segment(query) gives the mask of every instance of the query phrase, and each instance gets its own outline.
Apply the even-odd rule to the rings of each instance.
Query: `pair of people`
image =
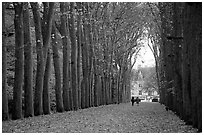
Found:
[[[140,101],[140,100],[137,96],[135,100],[134,97],[132,97],[131,102],[132,102],[132,106],[134,106],[134,103],[135,101],[138,106]]]

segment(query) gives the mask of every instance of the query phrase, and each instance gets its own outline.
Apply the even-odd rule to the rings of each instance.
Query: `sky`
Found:
[[[143,67],[147,66],[152,67],[150,66],[155,66],[155,62],[154,57],[152,52],[146,43],[145,45],[144,43],[144,47],[142,47],[140,51],[138,56],[137,57],[136,63],[135,64],[133,68],[136,69],[137,69],[138,65],[141,65]]]

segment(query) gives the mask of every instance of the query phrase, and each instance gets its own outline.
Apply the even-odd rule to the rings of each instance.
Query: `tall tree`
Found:
[[[43,86],[44,68],[44,62],[43,47],[42,34],[41,25],[41,21],[39,5],[37,2],[32,2],[30,3],[32,8],[34,18],[35,28],[36,43],[37,61],[37,66],[36,83],[34,99],[34,114],[37,115],[42,115],[43,113],[43,106],[42,100]]]
[[[46,114],[50,114],[50,105],[49,101],[50,103],[49,86],[49,81],[51,69],[51,56],[50,47],[48,47],[48,50],[44,50],[45,46],[51,46],[48,44],[50,44],[48,40],[49,40],[48,34],[49,36],[49,30],[50,30],[48,26],[49,24],[48,20],[49,4],[48,2],[43,2],[43,14],[41,26],[42,28],[42,32],[43,46],[44,52],[43,50],[45,65],[44,77],[43,86],[43,113]]]
[[[72,91],[74,110],[77,110],[78,108],[78,89],[77,72],[77,51],[76,36],[75,27],[74,23],[75,25],[74,12],[74,6],[75,6],[73,2],[71,2],[70,5],[70,17],[69,21],[70,27],[69,26],[70,31],[71,47],[71,85]]]
[[[81,25],[82,27],[81,23],[82,19],[81,21],[82,10],[81,3],[77,2],[76,5],[77,3],[77,13],[78,11],[77,20],[77,34],[76,32],[77,36],[77,73],[78,89],[78,105],[80,109],[81,107],[81,39],[82,41],[81,37],[82,39],[81,34],[81,29],[82,29]]]
[[[86,98],[87,98],[85,94],[85,93],[88,89],[87,88],[87,82],[88,84],[87,79],[87,70],[86,63],[87,65],[86,61],[86,57],[85,46],[86,46],[85,42],[84,29],[79,29],[81,34],[81,48],[82,64],[82,70],[83,78],[81,82],[81,107],[82,109],[87,107],[86,102]]]
[[[202,130],[202,83],[202,69],[202,42],[202,3],[196,3],[190,4],[192,3],[186,3],[185,8],[187,15],[185,26],[188,26],[189,31],[187,30],[185,31],[184,36],[186,36],[186,34],[190,36],[190,38],[186,38],[186,42],[188,46],[189,44],[189,50],[190,50],[188,55],[191,57],[189,57],[191,84],[191,92],[192,108],[192,114],[193,126],[198,128],[200,133]]]
[[[32,117],[34,115],[33,102],[33,51],[31,43],[30,30],[30,16],[29,5],[27,1],[26,3],[24,3],[23,19],[24,27],[24,55],[25,59],[24,64],[24,88],[25,92],[24,96],[25,112],[25,117]]]
[[[55,88],[56,104],[56,108],[57,112],[62,112],[64,111],[63,104],[62,92],[62,88],[61,83],[62,83],[61,74],[60,61],[59,48],[56,35],[57,36],[55,23],[53,21],[52,28],[52,41],[53,57],[54,64],[55,76]]]
[[[52,29],[52,21],[54,12],[54,8],[55,4],[54,2],[50,2],[48,3],[44,2],[43,5],[44,3],[44,8],[45,12],[43,14],[42,26],[43,30],[42,30],[43,46],[43,50],[45,61],[47,58],[47,54],[49,53],[47,53],[50,46],[51,33]]]
[[[69,92],[70,86],[69,81],[70,81],[69,77],[70,71],[69,63],[70,57],[70,53],[69,55],[70,50],[69,33],[69,29],[67,27],[67,16],[66,12],[67,10],[66,5],[63,1],[62,3],[61,1],[60,6],[61,18],[60,16],[61,23],[59,31],[60,31],[62,37],[63,51],[63,103],[65,111],[68,111],[70,106],[69,105]]]
[[[50,96],[49,92],[50,86],[50,82],[51,66],[51,48],[50,48],[46,51],[48,51],[47,54],[47,58],[45,68],[44,75],[44,79],[43,83],[44,81],[43,88],[43,113],[46,114],[50,114]]]
[[[5,21],[5,10],[6,4],[4,1],[2,4],[2,32],[5,34],[2,34],[2,120],[7,120],[9,119],[8,106],[7,91],[7,59],[6,57],[7,53],[6,55],[7,50],[6,43],[6,36]]]
[[[43,2],[44,8],[43,18],[42,23],[42,28],[43,46],[43,51],[45,62],[46,63],[44,76],[43,93],[43,108],[44,114],[50,114],[50,103],[49,86],[49,81],[51,69],[51,57],[50,46],[50,42],[52,26],[52,20],[53,16],[54,8],[55,3],[51,2],[50,3],[46,2]]]
[[[88,41],[86,40],[90,40],[87,37],[88,33],[87,35],[87,23],[86,18],[84,15],[82,18],[83,25],[82,34],[82,41],[81,45],[82,55],[82,67],[83,77],[81,85],[82,87],[82,108],[86,108],[89,107],[89,86],[88,71],[89,73],[88,68],[88,50],[87,45],[88,47]],[[81,8],[84,10],[82,10],[83,14],[87,14],[87,9]],[[84,6],[84,3],[82,3],[82,7]]]
[[[174,67],[174,81],[173,85],[175,89],[175,93],[174,95],[173,102],[175,110],[176,111],[178,115],[182,117],[182,97],[182,78],[181,74],[182,72],[181,67],[183,63],[182,62],[182,48],[181,50],[182,44],[183,44],[182,39],[178,39],[173,41],[173,49],[175,57],[173,57],[173,61],[175,66]],[[173,25],[174,31],[173,33],[174,37],[182,37],[183,26],[182,23],[183,17],[181,8],[183,3],[174,3],[173,6],[174,13],[173,18]],[[181,64],[178,64],[179,63]]]
[[[13,104],[14,104],[12,117],[14,118],[12,119],[18,119],[22,118],[22,96],[23,80],[23,76],[24,70],[23,65],[24,67],[23,58],[23,47],[24,43],[23,28],[23,3],[12,3],[14,4],[15,16],[14,20],[15,32],[15,59],[16,57],[15,64],[15,78],[14,83],[13,100]]]

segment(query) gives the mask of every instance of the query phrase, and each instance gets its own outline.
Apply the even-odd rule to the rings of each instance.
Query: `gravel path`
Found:
[[[156,133],[164,132],[177,133],[185,132],[186,133],[193,132],[197,132],[197,129],[195,129],[190,126],[185,125],[184,122],[179,119],[174,113],[170,111],[166,111],[163,106],[158,103],[143,102],[138,106],[131,106],[131,103],[125,103],[117,105],[113,104],[113,105],[102,106],[98,107],[94,107],[86,109],[61,113],[56,113],[54,114],[35,117],[12,121],[2,121],[2,133],[9,132],[55,132],[66,133],[64,132],[74,133],[72,132],[93,133],[118,133],[116,132],[125,133],[129,133],[140,132],[145,133],[149,132]]]

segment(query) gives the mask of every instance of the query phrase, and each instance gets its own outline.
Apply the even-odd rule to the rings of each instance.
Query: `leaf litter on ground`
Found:
[[[193,126],[185,125],[184,121],[180,120],[173,112],[165,110],[164,106],[158,103],[146,102],[141,102],[139,106],[131,106],[131,103],[114,104],[103,106],[87,108],[88,109],[81,109],[77,111],[72,111],[61,113],[56,113],[48,115],[44,115],[27,118],[16,120],[2,121],[2,133],[10,133],[15,132],[22,133],[20,132],[29,133],[82,133],[193,133],[197,132],[197,129],[191,127]]]

